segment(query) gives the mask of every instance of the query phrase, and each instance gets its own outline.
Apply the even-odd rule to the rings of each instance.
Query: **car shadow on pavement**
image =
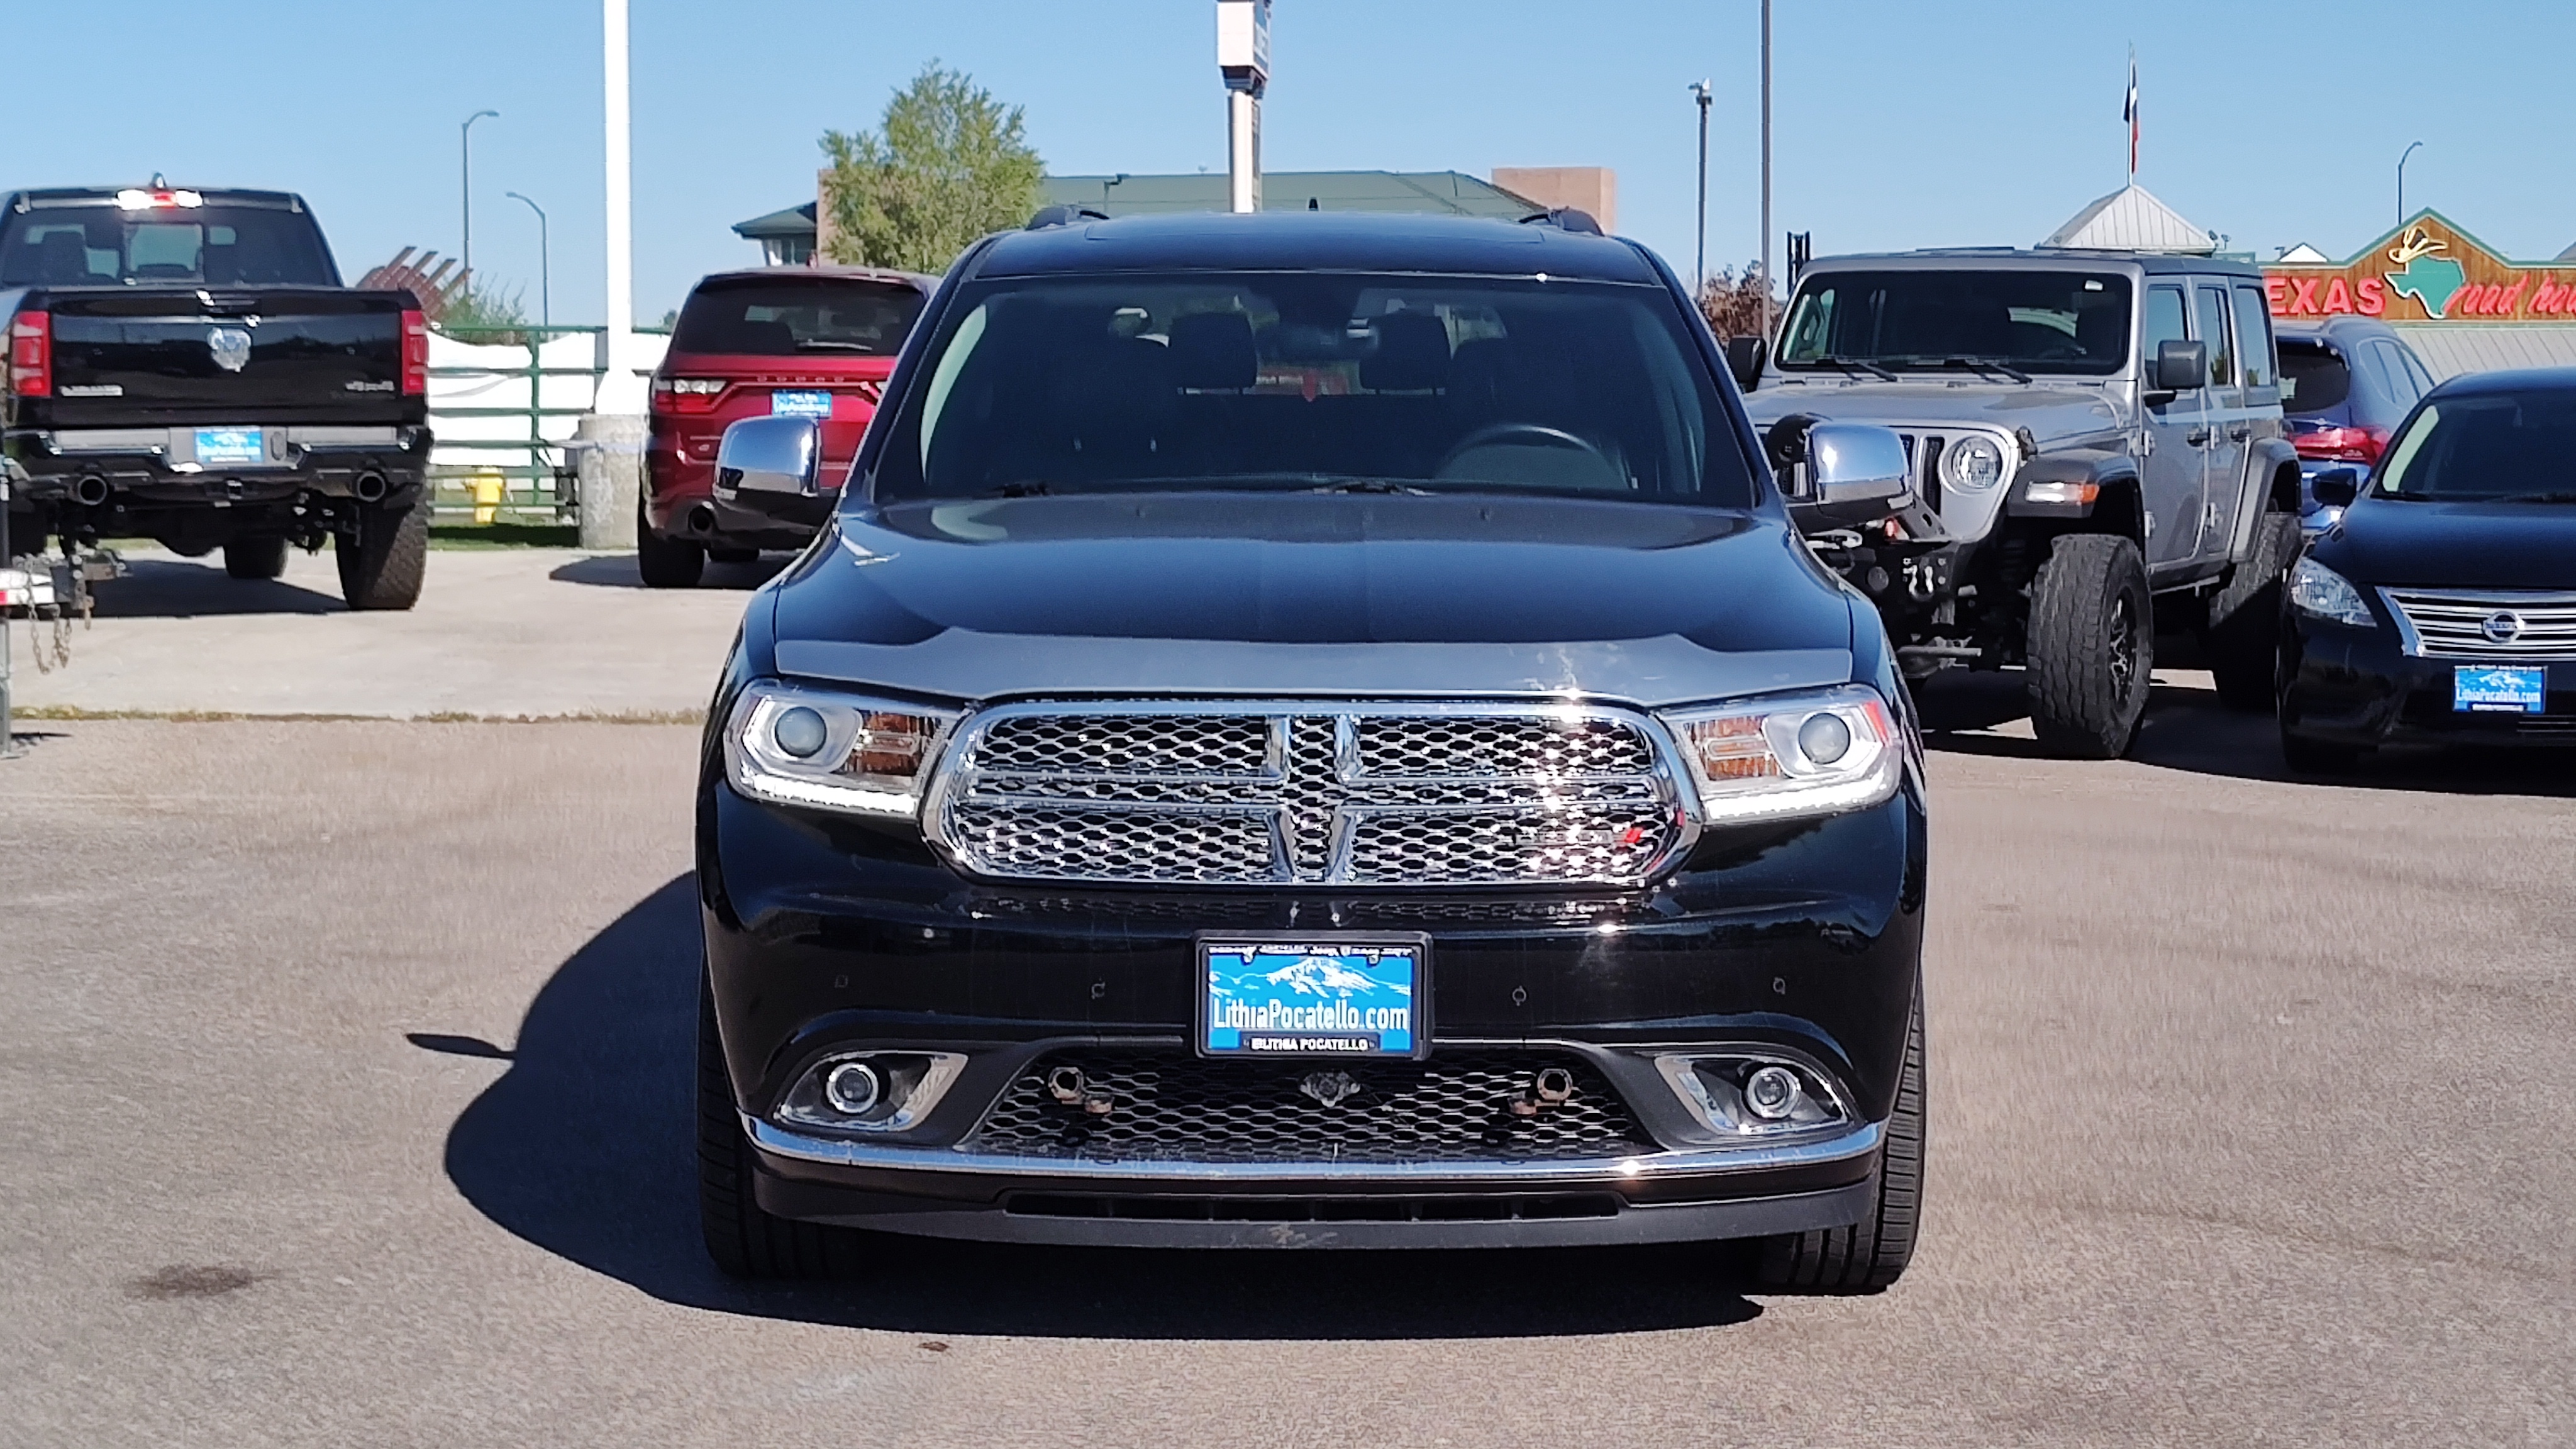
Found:
[[[202,560],[160,558],[127,560],[125,577],[92,585],[96,617],[103,619],[170,618],[272,614],[315,615],[347,612],[340,597],[283,581],[233,579],[225,571],[218,555]]]
[[[548,577],[555,581],[596,586],[644,589],[633,554],[609,554],[586,557],[563,564],[550,571]],[[753,561],[734,563],[708,561],[698,589],[745,591],[756,589],[788,565],[793,554],[766,554]]]
[[[1736,1324],[1762,1312],[1731,1287],[1722,1249],[1682,1247],[1439,1253],[1148,1252],[878,1238],[852,1256],[870,1266],[855,1276],[821,1283],[750,1285],[722,1277],[703,1253],[696,1219],[692,1098],[699,924],[692,877],[681,876],[642,900],[573,955],[542,988],[525,1017],[507,1071],[463,1112],[450,1131],[444,1160],[452,1182],[473,1206],[521,1239],[671,1303],[731,1313],[900,1332],[1154,1339],[1381,1339],[1596,1334]],[[422,1033],[412,1046],[446,1053],[468,1039]]]
[[[2576,750],[2389,749],[2362,761],[2353,771],[2332,775],[2299,775],[2289,772],[2281,752],[2276,724],[2270,713],[2238,712],[2222,704],[2211,687],[2159,682],[2127,759],[2138,763],[2213,776],[2301,784],[2450,794],[2576,797]],[[1947,671],[1915,686],[1929,750],[1940,753],[2035,759],[2047,757],[2027,733],[2000,732],[2029,717],[2023,676],[2015,672]]]

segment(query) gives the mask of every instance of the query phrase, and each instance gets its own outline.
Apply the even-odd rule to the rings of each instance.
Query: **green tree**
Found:
[[[986,233],[1019,225],[1042,203],[1042,161],[1025,139],[1023,110],[1000,103],[963,74],[933,61],[891,100],[876,132],[826,132],[820,145],[831,163],[821,193],[831,224],[825,256],[830,261],[930,272],[942,271],[967,244]]]

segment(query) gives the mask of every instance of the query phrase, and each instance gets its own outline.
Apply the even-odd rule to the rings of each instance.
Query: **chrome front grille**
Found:
[[[2576,593],[2523,591],[2467,591],[2383,588],[2379,591],[2397,621],[2408,653],[2416,656],[2494,660],[2576,660]]]
[[[1535,884],[1639,885],[1688,843],[1693,830],[1660,731],[1634,712],[1582,705],[1244,703],[1156,704],[1009,704],[969,716],[946,754],[924,815],[933,838],[963,870],[985,878],[1123,885],[1513,886]]]

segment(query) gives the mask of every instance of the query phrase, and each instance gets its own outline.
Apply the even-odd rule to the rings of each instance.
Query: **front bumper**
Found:
[[[728,1073],[755,1155],[757,1200],[780,1216],[944,1236],[1125,1245],[1484,1246],[1730,1238],[1848,1224],[1867,1213],[1918,986],[1926,830],[1913,788],[1872,809],[1735,837],[1711,836],[1657,889],[1623,894],[1135,892],[998,887],[960,878],[905,830],[784,812],[747,802],[713,779],[701,793],[700,878],[711,991]],[[1507,1143],[1474,1158],[1217,1160],[985,1151],[976,1135],[1011,1082],[1060,1051],[1188,1052],[1200,929],[1426,931],[1430,940],[1434,1064],[1467,1053],[1521,1052],[1581,1059],[1625,1104],[1639,1150],[1575,1158],[1518,1153]],[[1845,1122],[1787,1142],[1726,1140],[1693,1115],[1655,1068],[1656,1055],[1718,1048],[1779,1053],[1827,1072],[1851,1108]],[[878,1136],[783,1126],[773,1114],[788,1089],[822,1058],[852,1050],[958,1052],[968,1061],[954,1085],[915,1127]]]
[[[2385,745],[2576,746],[2576,662],[2547,663],[2544,708],[2540,713],[2461,712],[2452,708],[2455,669],[2480,664],[2481,660],[2407,655],[2396,627],[2386,621],[2367,631],[2291,611],[2282,630],[2280,721],[2285,732],[2320,743],[2368,748]],[[2493,661],[2532,668],[2532,661]]]

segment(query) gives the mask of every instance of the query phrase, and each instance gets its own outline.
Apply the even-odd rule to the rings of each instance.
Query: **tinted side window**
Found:
[[[2351,373],[2343,358],[2323,343],[2302,340],[2279,343],[2279,358],[2284,384],[2284,411],[2300,415],[2323,413],[2345,403],[2351,390]]]
[[[2162,342],[2188,340],[2183,293],[2179,287],[2155,286],[2148,290],[2142,325],[2141,360],[2145,367],[2152,368]]]
[[[2233,291],[2236,329],[2246,387],[2273,386],[2277,376],[2273,338],[2269,326],[2268,308],[2264,292],[2258,287],[2239,285]]]
[[[2220,287],[2204,286],[2196,290],[2196,318],[2200,339],[2207,345],[2210,387],[2226,387],[2234,385],[2236,378],[2235,354],[2230,344],[2229,309],[2226,290]]]
[[[2383,348],[2375,344],[2366,344],[2354,349],[2355,362],[2369,389],[2377,398],[2398,408],[2411,406],[2409,395],[2397,379],[2391,376]]]
[[[2418,396],[2428,393],[2438,384],[2413,351],[2401,345],[2398,352],[2415,383]]]
[[[2397,344],[2383,340],[2372,343],[2372,351],[2376,354],[2392,384],[2393,395],[2401,406],[2411,407],[2424,390],[2415,383],[2412,370],[2408,365],[2410,360]]]

